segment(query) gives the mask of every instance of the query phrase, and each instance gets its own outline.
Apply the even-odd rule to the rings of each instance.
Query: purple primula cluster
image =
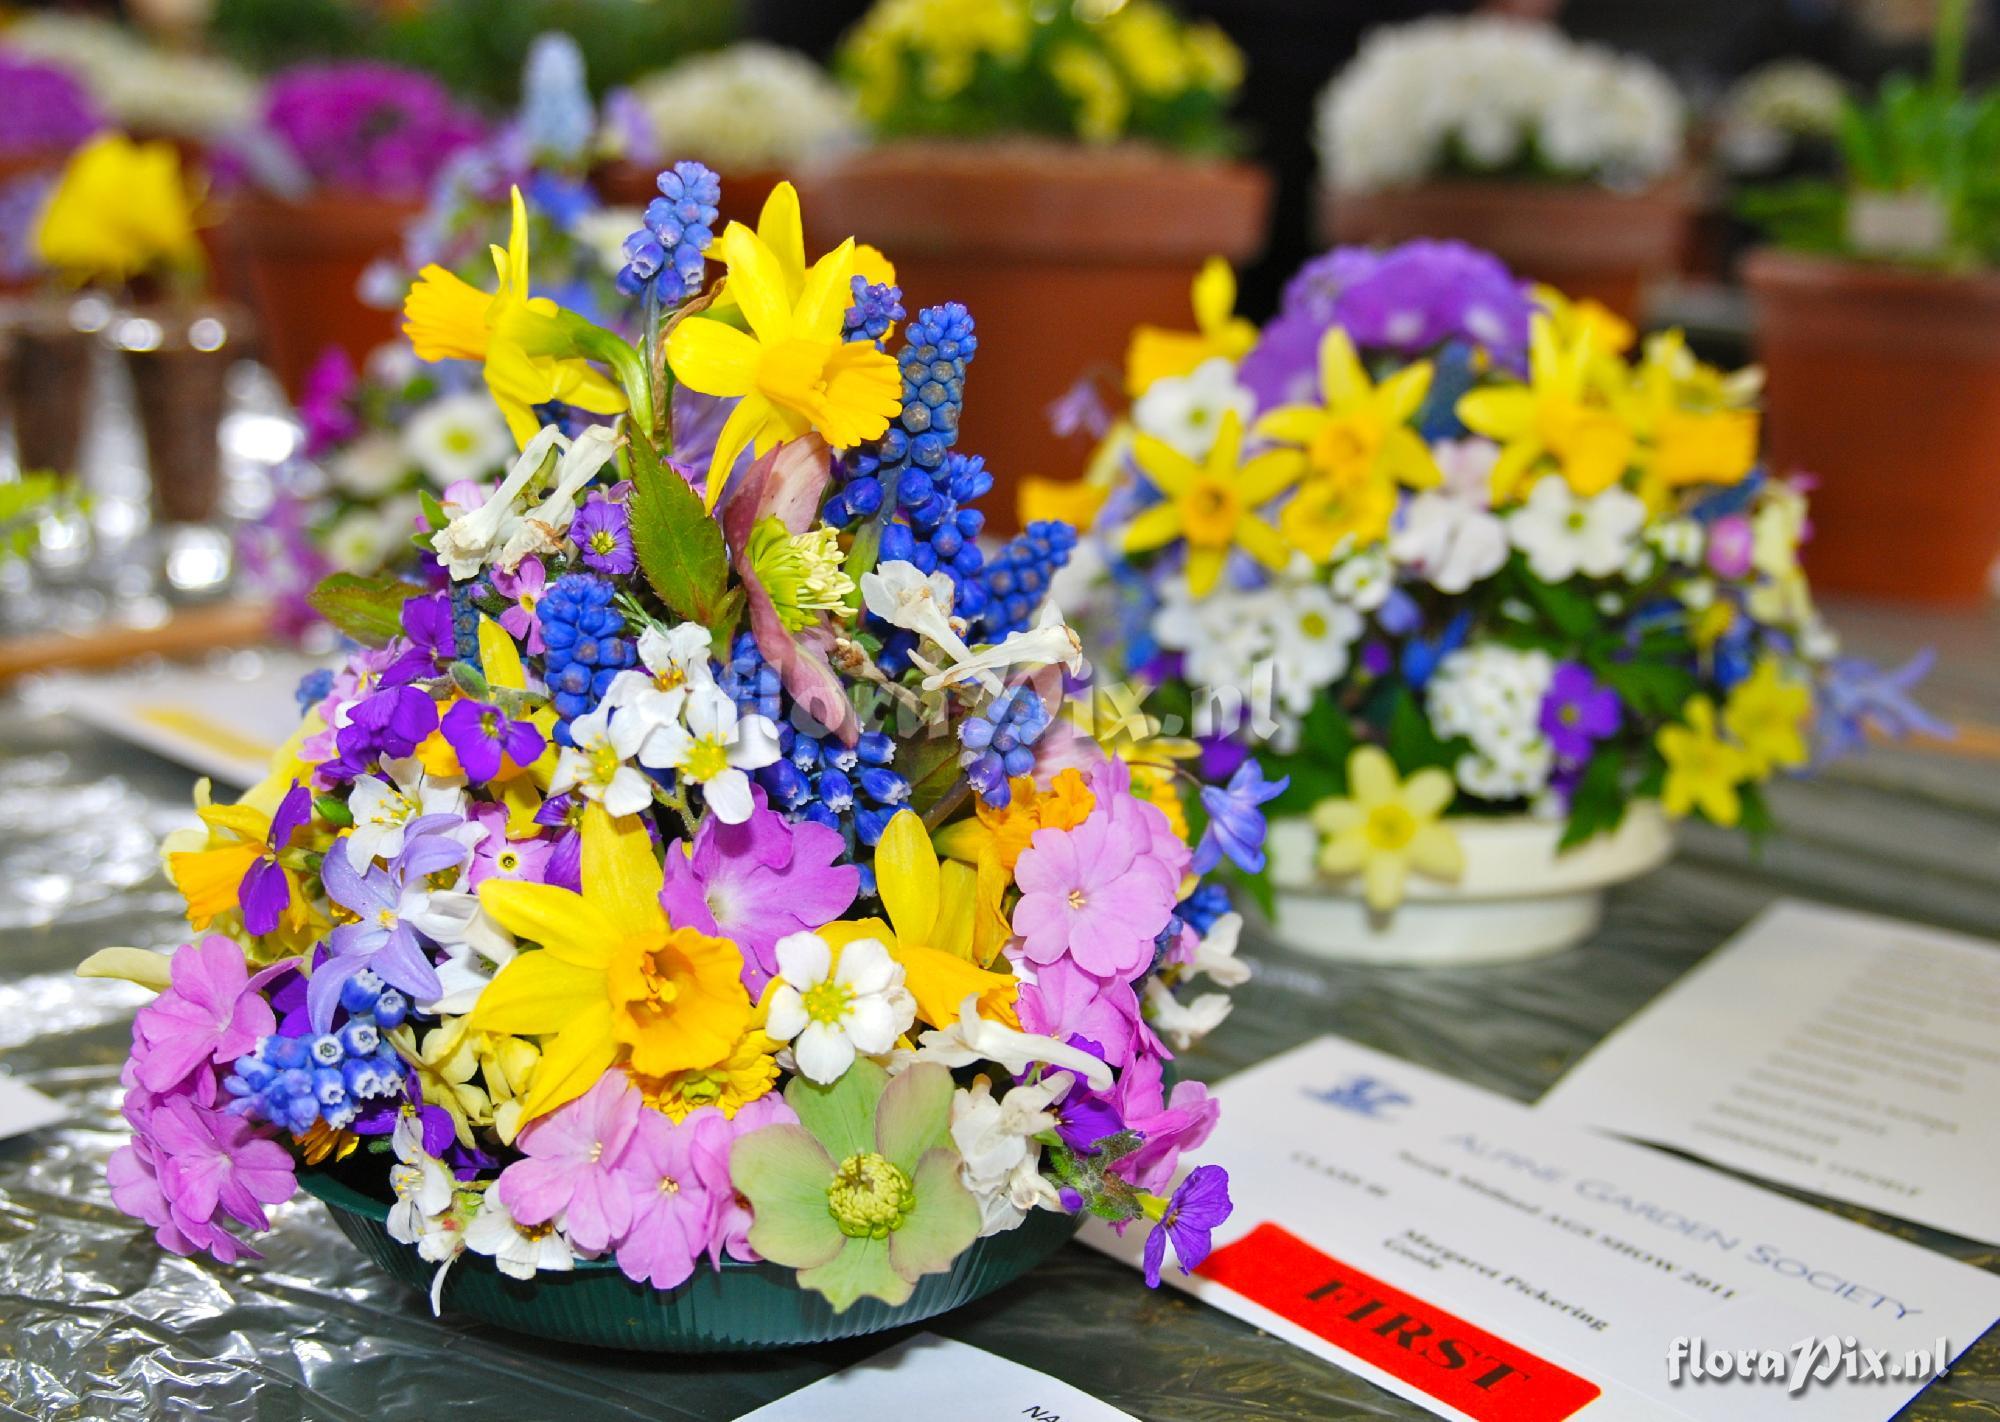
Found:
[[[486,125],[473,113],[459,105],[439,81],[425,72],[369,61],[297,66],[272,77],[265,91],[262,124],[320,189],[407,200],[424,196],[453,155],[483,139]]]

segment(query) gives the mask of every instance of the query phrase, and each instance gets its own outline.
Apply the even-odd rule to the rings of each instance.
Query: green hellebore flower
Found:
[[[766,517],[755,526],[749,539],[750,566],[769,595],[787,632],[798,633],[818,620],[819,613],[844,610],[854,585],[842,567],[843,556],[836,529],[823,527],[792,536],[777,517]]]
[[[892,1080],[881,1066],[863,1058],[828,1087],[795,1076],[784,1093],[801,1124],[769,1126],[737,1140],[730,1158],[732,1181],[754,1210],[748,1242],[768,1260],[798,1270],[798,1285],[822,1293],[839,1313],[865,1295],[895,1306],[908,1301],[920,1276],[944,1271],[979,1235],[982,1213],[959,1179],[961,1161],[948,1136],[953,1082],[947,1069],[933,1063],[917,1063]]]

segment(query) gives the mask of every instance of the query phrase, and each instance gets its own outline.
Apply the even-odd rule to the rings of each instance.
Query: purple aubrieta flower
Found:
[[[528,720],[511,720],[495,706],[471,700],[459,700],[442,718],[440,729],[470,781],[483,784],[498,776],[506,764],[525,769],[541,756],[546,744],[543,732]]]
[[[1560,761],[1578,764],[1589,757],[1597,743],[1617,733],[1622,721],[1621,705],[1616,693],[1598,681],[1586,667],[1576,662],[1563,662],[1556,667],[1541,707],[1539,724]]]
[[[320,187],[388,198],[420,198],[426,195],[452,155],[484,138],[484,126],[474,114],[458,106],[444,84],[425,72],[372,61],[298,66],[274,76],[265,89],[263,127],[282,142],[310,178]]]
[[[381,684],[386,687],[405,685],[415,680],[437,676],[445,671],[458,654],[454,615],[450,593],[440,592],[407,598],[401,608],[400,619],[406,641],[405,651],[382,673]]]
[[[0,50],[0,91],[8,95],[6,105],[0,105],[0,158],[17,159],[69,153],[104,126],[104,120],[81,83],[66,69]]]
[[[296,411],[305,429],[304,454],[314,460],[354,438],[362,426],[352,403],[360,382],[352,358],[344,348],[335,344],[324,351],[308,372]]]
[[[1226,857],[1245,873],[1258,873],[1264,868],[1266,823],[1259,807],[1286,791],[1290,777],[1267,781],[1255,757],[1244,759],[1225,786],[1204,785],[1199,796],[1209,818],[1189,868],[1195,875],[1206,875]]]
[[[404,849],[387,868],[372,864],[365,873],[357,870],[342,845],[325,856],[321,877],[331,899],[358,918],[334,929],[325,942],[330,954],[311,974],[307,988],[308,1016],[314,1031],[327,1032],[346,981],[365,968],[415,1002],[434,1001],[443,989],[413,920],[428,908],[427,876],[462,864],[469,853],[463,844],[440,833],[415,833],[426,821],[417,821]]]
[[[578,793],[567,792],[547,798],[534,816],[535,824],[561,830],[555,839],[543,869],[543,882],[581,893],[580,862],[581,841],[580,832],[581,819],[587,800]],[[673,875],[674,857],[668,856],[666,874]]]
[[[636,565],[626,505],[600,497],[592,499],[576,512],[568,533],[583,563],[597,572],[615,576],[630,574]]]
[[[1232,1208],[1226,1171],[1219,1165],[1210,1164],[1196,1167],[1173,1193],[1159,1220],[1144,1242],[1143,1259],[1146,1285],[1158,1288],[1167,1244],[1172,1243],[1177,1262],[1183,1274],[1189,1274],[1207,1258],[1212,1246],[1212,1232],[1228,1218]]]
[[[311,792],[295,780],[274,814],[265,847],[244,873],[237,892],[245,930],[256,937],[274,932],[292,900],[294,886],[291,877],[279,862],[279,856],[288,849],[293,835],[311,819]]]
[[[435,702],[422,690],[406,685],[384,689],[354,703],[347,711],[347,723],[335,733],[336,757],[316,767],[315,777],[327,786],[350,781],[375,769],[381,758],[400,759],[411,755],[419,744],[438,728],[439,720]]]

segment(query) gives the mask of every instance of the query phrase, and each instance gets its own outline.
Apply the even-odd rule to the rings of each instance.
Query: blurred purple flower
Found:
[[[372,61],[298,66],[274,76],[265,90],[263,126],[282,142],[316,184],[325,189],[393,199],[422,199],[452,154],[481,140],[486,130],[476,115],[458,106],[444,85],[427,73]]]

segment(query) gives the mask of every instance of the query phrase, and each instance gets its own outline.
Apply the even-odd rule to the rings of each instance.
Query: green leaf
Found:
[[[898,747],[896,759],[898,771],[910,781],[912,788],[910,807],[921,814],[938,802],[959,778],[958,754],[960,747],[956,738],[947,734],[902,742]]]
[[[1519,575],[1521,585],[1529,599],[1563,636],[1574,642],[1587,641],[1602,629],[1603,619],[1587,594],[1572,584],[1548,584],[1522,568]]]
[[[1741,818],[1738,826],[1749,838],[1754,850],[1761,851],[1764,843],[1778,828],[1761,786],[1748,783],[1739,792],[1741,803]]]
[[[1350,717],[1325,696],[1315,702],[1302,722],[1300,741],[1303,750],[1287,755],[1268,753],[1259,756],[1267,779],[1289,777],[1289,786],[1270,802],[1268,815],[1307,815],[1320,801],[1347,794],[1346,764],[1356,739]]]
[[[1651,721],[1672,720],[1697,690],[1696,677],[1680,665],[1633,660],[1629,661],[1594,661],[1595,673],[1630,707],[1642,718]]]
[[[1440,739],[1419,706],[1415,694],[1406,686],[1398,686],[1393,696],[1388,720],[1386,748],[1399,771],[1406,777],[1418,770],[1434,766],[1449,770],[1457,761],[1461,752],[1457,744]]]
[[[701,623],[714,631],[725,622],[732,629],[741,609],[740,593],[730,607],[729,560],[721,526],[705,509],[701,498],[671,466],[665,465],[643,440],[634,439],[628,449],[635,488],[629,510],[634,551],[646,580],[670,611],[681,619]]]
[[[471,700],[485,702],[490,701],[491,693],[488,683],[482,671],[467,661],[459,660],[452,663],[449,670],[451,680],[459,692]]]
[[[385,577],[365,577],[337,572],[322,580],[307,597],[311,606],[335,628],[364,645],[382,646],[401,632],[401,608],[416,589],[396,579]]]
[[[1616,747],[1608,745],[1599,749],[1587,764],[1571,797],[1570,815],[1558,848],[1565,851],[1598,835],[1615,832],[1623,820],[1628,801],[1621,778],[1622,754]]]

